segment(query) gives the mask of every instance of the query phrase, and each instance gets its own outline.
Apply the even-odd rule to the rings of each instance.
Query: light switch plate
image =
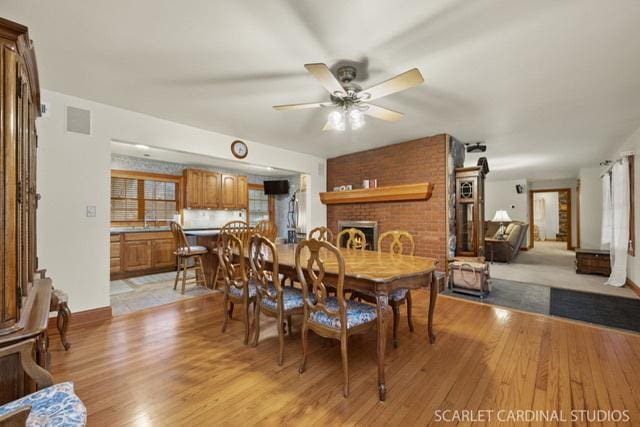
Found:
[[[96,206],[94,205],[87,205],[86,210],[86,217],[96,217]]]

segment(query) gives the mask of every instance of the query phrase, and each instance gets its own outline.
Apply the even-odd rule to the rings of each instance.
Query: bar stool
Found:
[[[176,246],[175,254],[177,258],[177,271],[173,289],[176,290],[181,271],[182,271],[182,277],[181,294],[185,294],[185,289],[187,282],[199,284],[206,287],[206,280],[202,260],[202,256],[208,253],[208,249],[203,246],[190,246],[182,228],[179,224],[175,222],[170,223],[171,230]],[[193,270],[196,277],[187,279],[187,270]],[[192,258],[194,262],[192,266],[188,266]]]

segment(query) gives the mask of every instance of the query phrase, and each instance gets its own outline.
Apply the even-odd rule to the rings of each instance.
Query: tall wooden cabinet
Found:
[[[456,256],[473,257],[484,256],[484,177],[485,179],[482,166],[473,166],[475,167],[456,168]]]
[[[3,160],[0,164],[0,196],[2,200],[2,209],[0,209],[0,232],[3,236],[0,240],[0,335],[9,330],[18,322],[20,315],[21,297],[29,293],[29,285],[34,279],[34,273],[37,268],[36,245],[36,212],[38,196],[36,192],[36,156],[37,138],[35,121],[39,113],[40,99],[38,77],[33,47],[26,27],[0,18],[0,153]]]
[[[34,49],[25,26],[0,18],[0,230],[0,349],[35,337],[33,353],[37,364],[47,366],[47,344],[46,331],[52,291],[52,280],[35,274],[38,268],[36,250],[36,213],[38,198],[36,183],[36,158],[37,136],[35,122],[40,110],[40,94]],[[0,358],[0,405],[34,391],[34,383],[27,378],[21,367],[19,354],[12,354]]]

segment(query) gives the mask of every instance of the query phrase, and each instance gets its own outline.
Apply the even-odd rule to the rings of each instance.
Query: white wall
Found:
[[[510,218],[514,221],[521,221],[529,224],[529,211],[527,191],[527,181],[524,179],[516,179],[518,180],[488,181],[485,182],[485,220],[490,221],[494,216],[497,210],[506,210]],[[516,190],[516,185],[522,185],[525,191],[519,195]],[[522,246],[526,246],[529,238],[528,232]]]
[[[583,168],[579,170],[580,190],[580,247],[590,249],[597,249],[601,247],[601,231],[602,209],[602,190],[600,176],[602,170],[598,167],[592,168]]]
[[[528,190],[541,190],[548,189],[571,188],[571,226],[572,240],[571,244],[574,248],[577,244],[577,196],[576,192],[577,184],[577,178],[575,179],[549,180],[539,181],[530,181]]]
[[[70,307],[75,312],[109,305],[109,192],[110,192],[110,142],[113,139],[234,160],[229,148],[232,141],[241,137],[248,144],[249,154],[245,160],[254,164],[298,171],[309,175],[307,192],[309,194],[306,212],[307,224],[310,227],[326,224],[326,210],[317,197],[310,196],[326,189],[326,160],[313,156],[278,148],[245,139],[240,136],[234,137],[179,124],[47,90],[42,93],[42,100],[49,105],[49,116],[37,120],[39,138],[38,191],[43,195],[38,213],[38,255],[40,268],[47,268],[56,285],[70,294]],[[92,136],[72,134],[65,131],[65,105],[92,110]],[[96,206],[96,218],[86,218],[86,205]]]
[[[546,193],[534,193],[534,206],[533,204],[534,219],[531,223],[538,226],[540,231],[545,238],[546,239],[554,240],[559,230],[559,193],[555,192],[550,192]]]
[[[523,179],[517,180],[495,181],[485,181],[485,219],[490,221],[494,217],[496,210],[506,210],[512,220],[529,223],[528,214],[529,216],[527,193],[526,194],[527,182]],[[516,185],[522,185],[525,189],[524,193],[518,194],[516,190]]]

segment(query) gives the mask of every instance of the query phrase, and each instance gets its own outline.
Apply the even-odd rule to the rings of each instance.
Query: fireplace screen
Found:
[[[339,225],[340,231],[351,228],[355,228],[362,231],[366,238],[366,244],[365,249],[375,251],[373,250],[377,250],[378,228],[378,225],[376,221],[339,221]],[[344,246],[347,241],[339,242],[339,246]],[[348,236],[343,236],[344,240]]]

